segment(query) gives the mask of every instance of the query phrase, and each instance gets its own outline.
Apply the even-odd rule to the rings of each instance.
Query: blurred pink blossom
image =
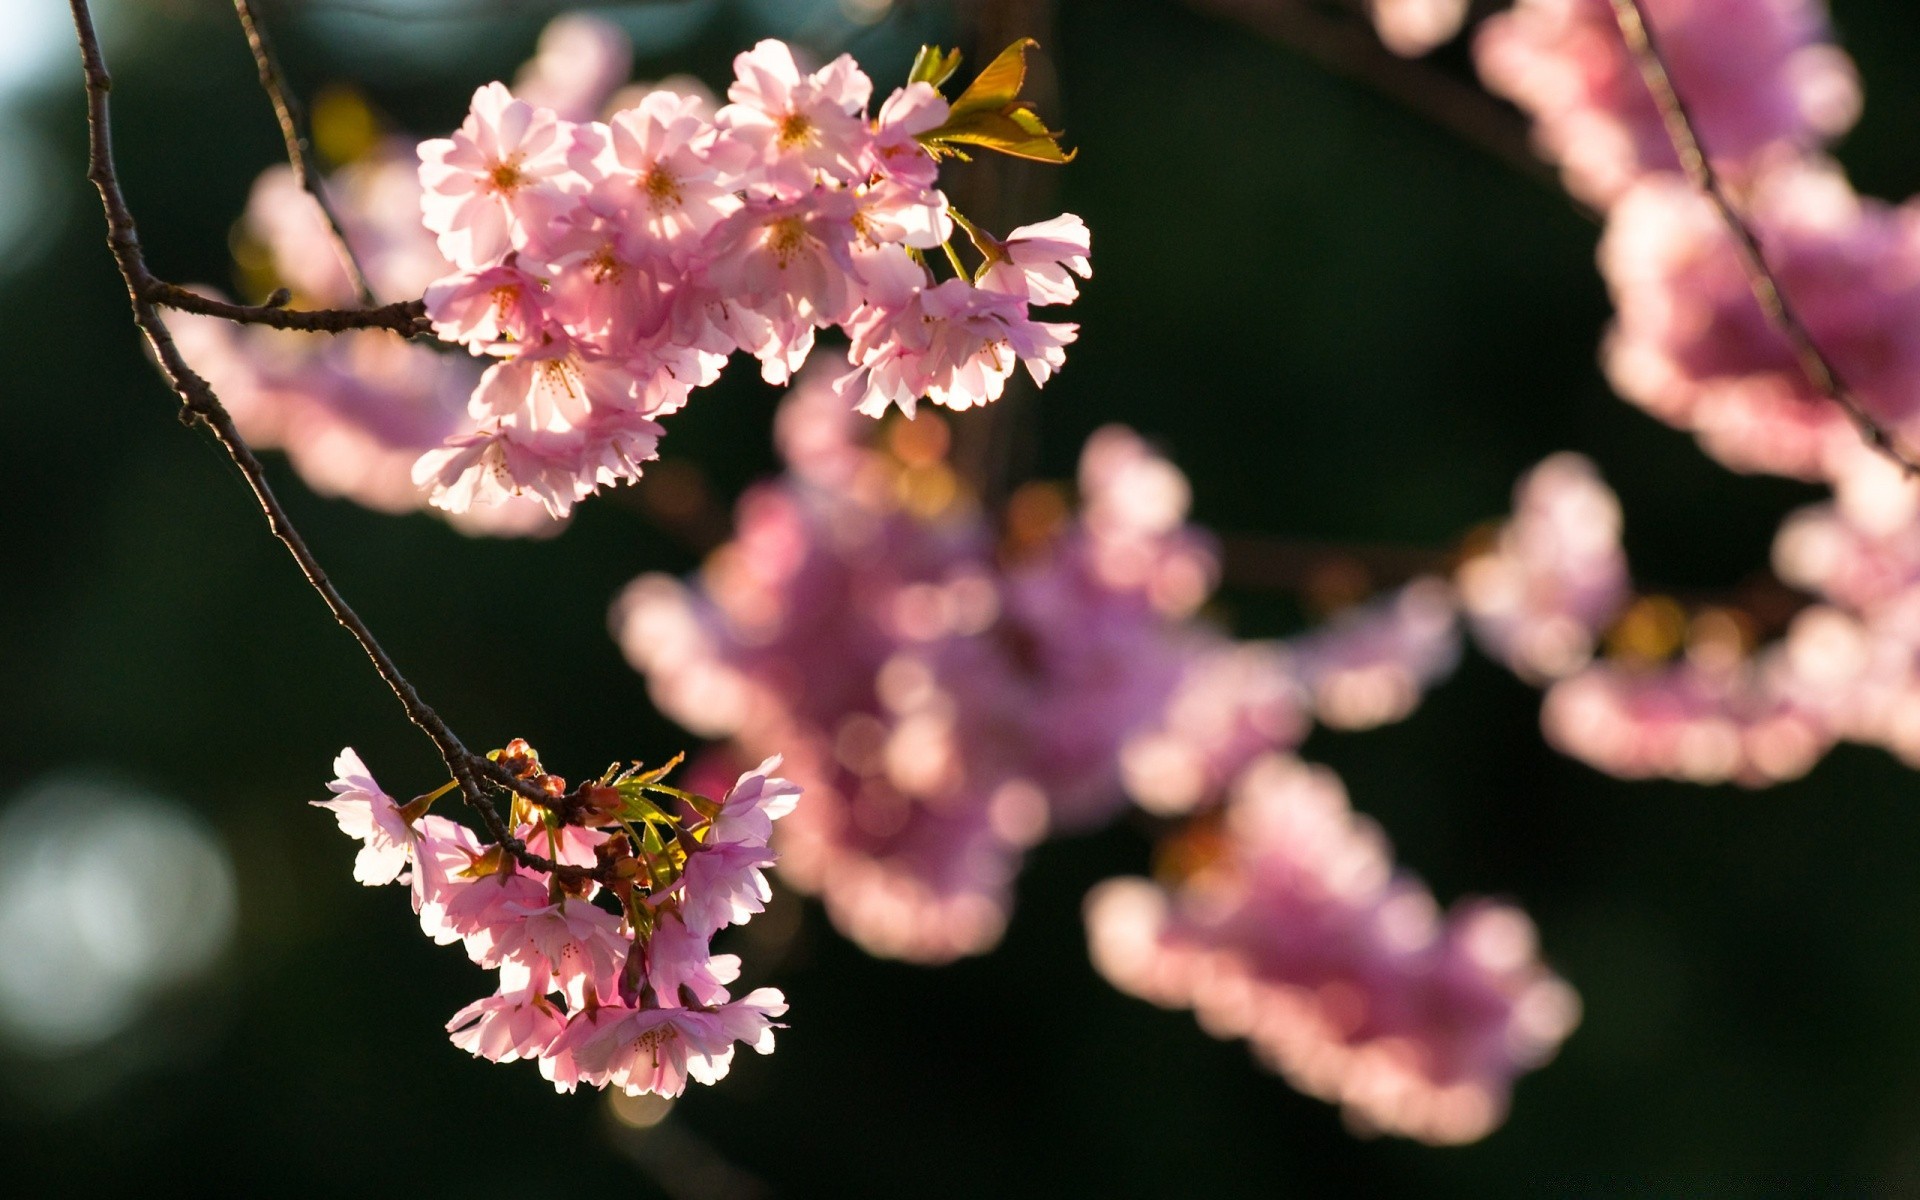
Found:
[[[1613,211],[1600,250],[1600,263],[1619,311],[1603,352],[1608,375],[1621,394],[1669,423],[1694,432],[1706,450],[1729,467],[1813,479],[1832,476],[1857,437],[1840,408],[1808,384],[1784,338],[1774,330],[1752,296],[1724,225],[1706,200],[1679,177],[1656,177],[1631,191]],[[1920,429],[1920,258],[1920,210],[1859,198],[1831,164],[1810,161],[1785,164],[1754,181],[1746,214],[1787,297],[1807,329],[1875,419],[1907,437]]]
[[[1368,0],[1369,15],[1382,42],[1393,52],[1404,57],[1420,57],[1450,41],[1459,33],[1468,13],[1469,0]]]
[[[1631,597],[1631,583],[1622,543],[1621,505],[1588,459],[1570,452],[1553,455],[1524,475],[1515,488],[1513,513],[1487,551],[1469,558],[1457,571],[1457,585],[1475,637],[1486,651],[1528,682],[1541,683],[1575,672],[1591,659],[1597,640]]]
[[[1262,1061],[1306,1093],[1339,1104],[1353,1127],[1448,1145],[1478,1140],[1502,1122],[1515,1077],[1549,1059],[1579,1019],[1579,1002],[1572,990],[1539,962],[1532,923],[1518,909],[1484,901],[1464,902],[1443,918],[1427,889],[1394,867],[1386,839],[1372,822],[1351,812],[1343,786],[1330,770],[1273,757],[1250,768],[1237,787],[1219,830],[1189,835],[1189,844],[1173,851],[1183,878],[1165,886],[1142,879],[1111,879],[1088,894],[1085,909],[1094,966],[1118,988],[1167,1008],[1192,1008],[1204,1029],[1220,1038],[1245,1038]]]
[[[1854,125],[1862,105],[1859,84],[1851,59],[1830,43],[1823,0],[1644,0],[1647,16],[1677,91],[1693,116],[1703,146],[1718,170],[1737,183],[1746,181],[1771,150],[1790,154],[1819,148]],[[1487,87],[1517,104],[1534,120],[1534,140],[1543,156],[1560,165],[1569,192],[1603,210],[1648,173],[1677,171],[1678,165],[1659,115],[1625,47],[1608,0],[1518,0],[1514,7],[1484,21],[1473,45],[1480,74]]]

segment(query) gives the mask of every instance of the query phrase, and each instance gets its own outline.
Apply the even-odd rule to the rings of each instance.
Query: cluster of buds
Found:
[[[354,877],[365,885],[406,882],[423,931],[441,945],[460,942],[475,963],[498,972],[498,991],[460,1010],[447,1025],[455,1045],[495,1062],[534,1059],[560,1092],[585,1084],[676,1097],[690,1078],[709,1084],[727,1074],[737,1043],[768,1054],[786,1004],[779,990],[762,988],[735,999],[728,990],[741,973],[738,956],[711,952],[713,935],[762,911],[771,894],[764,872],[776,859],[768,847],[773,822],[794,810],[800,790],[775,774],[778,757],[741,776],[720,802],[664,782],[677,760],[655,769],[617,766],[577,789],[544,770],[532,748],[519,739],[491,755],[494,779],[511,797],[507,836],[486,841],[458,822],[428,812],[457,782],[401,805],[380,788],[353,749],[338,755],[331,799],[313,803],[333,811],[343,831],[362,842]]]
[[[702,97],[657,89],[603,121],[569,121],[492,83],[476,92],[467,121],[450,137],[421,144],[422,216],[454,271],[425,290],[435,333],[491,361],[469,401],[475,425],[419,459],[413,478],[450,512],[529,495],[558,517],[601,486],[636,478],[663,433],[658,420],[682,408],[737,350],[753,355],[769,383],[784,384],[812,352],[817,330],[838,326],[852,337],[847,370],[836,387],[848,404],[877,417],[895,404],[911,413],[921,397],[958,410],[995,400],[1018,365],[1042,384],[1061,366],[1076,326],[1033,320],[1032,306],[1070,303],[1089,270],[1087,227],[1070,214],[996,238],[953,210],[938,186],[939,160],[983,149],[1054,163],[1070,158],[1020,95],[1029,41],[1012,45],[950,102],[942,92],[960,57],[923,49],[908,81],[868,116],[873,84],[847,55],[806,74],[785,44],[768,39],[737,58],[727,105],[712,113]]]

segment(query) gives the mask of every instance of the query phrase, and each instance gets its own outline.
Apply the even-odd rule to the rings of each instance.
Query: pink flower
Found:
[[[1292,669],[1311,698],[1317,718],[1331,729],[1365,729],[1403,719],[1417,707],[1426,690],[1452,673],[1460,657],[1457,603],[1450,585],[1437,577],[1423,577],[1382,599],[1342,613],[1322,627],[1291,641]]]
[[[427,287],[423,301],[440,339],[468,346],[476,353],[512,354],[516,347],[542,343],[549,331],[548,299],[544,282],[516,266],[504,265],[447,276]]]
[[[705,844],[689,856],[682,878],[681,908],[687,925],[704,937],[727,925],[738,924],[763,911],[772,891],[763,871],[774,864],[778,857],[761,842]]]
[[[998,400],[1015,365],[1024,365],[1036,384],[1044,384],[1064,362],[1064,347],[1077,337],[1076,325],[1038,322],[1029,319],[1026,299],[974,287],[963,280],[951,279],[918,291],[899,308],[869,304],[847,324],[853,340],[848,359],[855,367],[834,386],[863,413],[878,417],[895,404],[911,417],[921,396],[958,411]]]
[[[430,489],[432,503],[453,513],[464,513],[476,506],[497,505],[516,495],[537,500],[555,519],[567,515],[573,505],[603,487],[639,477],[642,463],[656,458],[661,426],[649,418],[621,410],[593,413],[584,425],[551,429],[525,428],[507,419],[497,419],[468,434],[450,438],[446,446],[423,455],[414,466],[414,482]]]
[[[838,322],[850,315],[860,299],[859,284],[854,274],[851,249],[856,233],[853,221],[856,201],[848,192],[821,189],[780,198],[752,201],[715,228],[708,244],[712,257],[708,270],[709,283],[736,302],[761,311],[778,322],[790,322],[808,328]]]
[[[503,1063],[541,1056],[566,1027],[566,1017],[558,1007],[539,994],[493,994],[459,1010],[446,1026],[454,1045],[476,1056]]]
[[[703,100],[662,90],[645,94],[638,105],[612,115],[606,126],[582,131],[572,156],[576,167],[603,181],[592,198],[635,220],[649,238],[683,254],[691,250],[695,240],[740,206],[730,181],[743,163],[728,161],[736,144],[716,142],[714,126],[706,117]]]
[[[575,900],[518,909],[519,926],[497,926],[494,950],[500,961],[516,963],[532,972],[535,979],[550,979],[552,986],[539,989],[563,991],[571,1005],[582,1005],[586,996],[613,997],[629,941],[621,934],[621,919],[586,901]]]
[[[1035,305],[1068,304],[1077,299],[1079,292],[1072,275],[1090,279],[1090,233],[1081,218],[1070,213],[1043,222],[1017,228],[993,248],[994,252],[978,281],[980,287],[1023,297]]]
[[[399,878],[412,860],[414,844],[419,837],[394,800],[378,787],[356,752],[348,747],[337,756],[334,765],[336,779],[327,786],[336,798],[310,802],[333,812],[342,832],[364,843],[355,861],[354,878],[368,887],[390,883]]]
[[[1420,57],[1451,40],[1458,34],[1467,15],[1469,0],[1368,0],[1369,15],[1382,42],[1393,52],[1404,57]]]
[[[602,1007],[577,1012],[542,1057],[542,1070],[561,1092],[572,1092],[577,1082],[618,1087],[630,1094],[652,1093],[669,1097],[682,1095],[689,1076],[708,1084],[726,1075],[733,1052],[733,1039],[715,1014],[699,1009]]]
[[[456,265],[470,270],[489,265],[551,219],[563,201],[558,179],[567,172],[567,139],[553,112],[514,99],[504,86],[494,82],[476,90],[468,117],[451,138],[423,142],[420,147],[423,216],[428,229],[438,235],[442,252]]]
[[[551,20],[541,32],[535,57],[522,66],[513,86],[513,95],[537,108],[552,109],[563,121],[588,121],[597,116],[602,105],[628,80],[632,66],[632,46],[626,34],[615,22],[587,13],[565,13]]]
[[[789,1011],[782,992],[773,988],[759,988],[737,1000],[722,1005],[713,1011],[725,1035],[733,1041],[744,1044],[763,1055],[772,1053],[775,1047],[773,1029],[783,1027],[773,1020]]]
[[[1813,479],[1827,474],[1840,447],[1857,440],[1842,411],[1807,382],[1791,349],[1754,301],[1725,227],[1709,204],[1678,177],[1652,179],[1625,196],[1614,210],[1600,248],[1600,264],[1619,312],[1602,354],[1607,374],[1621,394],[1669,423],[1694,432],[1708,452],[1729,467]],[[1910,335],[1920,324],[1920,211],[1859,198],[1831,164],[1791,163],[1762,174],[1749,189],[1745,212],[1794,311],[1872,416],[1897,431],[1920,432],[1920,340]]]
[[[807,191],[821,178],[848,184],[860,180],[870,132],[863,117],[872,92],[871,81],[846,54],[810,75],[802,76],[787,45],[768,39],[735,58],[736,79],[728,89],[730,104],[720,110],[716,119],[729,137],[748,148],[763,179],[784,191]]]
[[[723,1003],[729,998],[725,987],[738,978],[741,964],[737,955],[711,955],[708,935],[698,935],[678,917],[669,912],[662,915],[647,939],[645,950],[646,980],[657,1002],[664,1007],[705,1007]]]
[[[1693,660],[1641,669],[1600,661],[1552,685],[1543,702],[1541,721],[1546,740],[1558,750],[1608,774],[1627,779],[1666,778],[1702,784],[1734,783],[1747,787],[1764,787],[1803,776],[1828,750],[1836,737],[1815,699],[1800,688],[1776,654],[1760,660],[1703,661]]]
[[[1462,564],[1457,577],[1461,598],[1479,643],[1523,678],[1536,683],[1566,676],[1591,660],[1597,640],[1631,597],[1628,565],[1621,545],[1622,517],[1619,503],[1587,458],[1563,452],[1546,459],[1515,484],[1513,517],[1502,527],[1493,546]]]
[[[1578,997],[1538,960],[1533,925],[1517,909],[1481,902],[1462,904],[1443,918],[1430,892],[1394,867],[1386,840],[1374,823],[1352,812],[1339,780],[1325,769],[1277,757],[1255,765],[1241,781],[1219,832],[1196,832],[1181,857],[1190,873],[1170,889],[1141,879],[1112,879],[1093,890],[1085,901],[1090,950],[1095,967],[1117,988],[1165,1007],[1192,1008],[1205,1030],[1219,1037],[1244,1037],[1261,1060],[1308,1094],[1339,1104],[1353,1126],[1443,1144],[1477,1141],[1501,1122],[1514,1079],[1550,1058],[1578,1019]]]
[[[517,942],[526,912],[543,907],[548,901],[547,884],[527,873],[515,870],[497,872],[475,879],[461,879],[449,874],[454,881],[441,903],[422,911],[423,928],[440,944],[463,939],[469,957],[480,966],[498,967],[504,958],[504,943]],[[430,914],[438,919],[430,926],[428,920]]]
[[[1862,101],[1852,61],[1828,42],[1824,5],[1818,0],[1646,0],[1647,15],[1679,94],[1689,107],[1706,151],[1732,181],[1743,182],[1771,151],[1809,151],[1846,131],[1857,119]],[[1536,120],[1534,138],[1545,157],[1560,163],[1570,192],[1604,209],[1646,173],[1678,170],[1664,127],[1618,31],[1608,0],[1521,0],[1511,9],[1485,20],[1473,46],[1479,71],[1489,89],[1512,100]]]
[[[949,105],[936,89],[926,82],[915,82],[897,90],[882,104],[877,117],[869,153],[872,172],[917,189],[931,188],[937,177],[939,167],[932,155],[917,139],[919,135],[939,127],[949,116]]]
[[[742,775],[724,799],[719,815],[714,819],[710,842],[725,844],[766,845],[772,835],[772,822],[792,813],[803,790],[786,779],[772,774],[781,764],[781,756],[775,755],[766,759],[751,771]]]

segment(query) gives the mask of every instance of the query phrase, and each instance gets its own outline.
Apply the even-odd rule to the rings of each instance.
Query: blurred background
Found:
[[[338,747],[352,744],[399,795],[437,783],[435,757],[274,543],[217,446],[183,427],[137,345],[84,174],[83,98],[65,6],[54,0],[0,0],[0,353],[13,364],[0,398],[13,445],[0,616],[0,717],[14,742],[0,797],[0,1141],[13,1194],[93,1194],[116,1184],[192,1193],[470,1195],[512,1187],[621,1188],[634,1195],[1420,1195],[1777,1190],[1781,1179],[1920,1188],[1920,809],[1913,775],[1882,751],[1842,746],[1804,780],[1767,791],[1617,782],[1551,752],[1537,733],[1538,693],[1475,656],[1406,723],[1359,735],[1316,732],[1303,755],[1332,765],[1444,903],[1469,892],[1514,898],[1540,923],[1545,958],[1583,994],[1586,1019],[1552,1064],[1519,1082],[1509,1123],[1479,1145],[1445,1150],[1348,1134],[1335,1111],[1255,1067],[1244,1048],[1110,988],[1089,966],[1078,906],[1095,881],[1145,869],[1149,843],[1130,825],[1041,846],[1028,862],[1010,935],[994,954],[934,970],[867,958],[790,893],[748,930],[752,971],[793,1003],[779,1049],[670,1107],[555,1095],[535,1070],[470,1060],[440,1030],[484,981],[463,956],[422,939],[400,893],[353,884],[350,847],[314,809]],[[1664,588],[1724,589],[1763,567],[1778,518],[1818,489],[1731,473],[1608,391],[1594,360],[1608,305],[1591,257],[1598,229],[1561,194],[1291,45],[1175,0],[1062,0],[1039,6],[1054,121],[1081,152],[1035,220],[1066,208],[1095,230],[1097,274],[1074,311],[1082,333],[1063,376],[1023,407],[1013,461],[1023,474],[1066,478],[1089,431],[1118,420],[1155,439],[1193,477],[1197,520],[1220,532],[1434,547],[1507,510],[1514,477],[1560,448],[1591,454],[1623,497],[1635,574]],[[607,602],[636,573],[693,568],[696,555],[631,502],[595,500],[553,541],[470,540],[428,516],[389,517],[311,494],[275,455],[275,482],[323,561],[425,694],[473,744],[525,736],[563,773],[690,744],[654,711],[606,632]],[[114,70],[119,163],[152,265],[164,278],[234,284],[228,235],[256,175],[283,151],[231,9],[216,0],[116,0],[99,4]],[[296,90],[347,89],[393,126],[434,134],[456,125],[476,84],[511,76],[558,5],[536,0],[287,0],[261,4]],[[732,55],[763,35],[857,57],[885,92],[923,41],[965,40],[977,14],[910,0],[689,0],[598,9],[634,37],[639,79],[686,72],[724,88]],[[1862,192],[1899,200],[1920,189],[1920,11],[1902,0],[1833,0],[1840,40],[1861,65],[1868,106],[1838,153]],[[721,504],[774,466],[768,425],[778,395],[737,366],[711,399],[675,418],[666,456],[698,465]],[[1293,597],[1230,583],[1217,610],[1243,636],[1291,633],[1312,615]],[[1460,46],[1433,61],[1466,78]]]

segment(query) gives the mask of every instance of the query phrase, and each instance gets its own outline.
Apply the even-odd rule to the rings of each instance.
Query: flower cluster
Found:
[[[1556,747],[1614,775],[1764,785],[1800,776],[1840,740],[1875,744],[1920,763],[1920,724],[1907,714],[1920,693],[1920,485],[1863,442],[1846,414],[1806,376],[1795,350],[1758,305],[1723,217],[1680,173],[1664,129],[1604,0],[1526,0],[1484,24],[1475,46],[1483,79],[1534,117],[1538,144],[1563,167],[1571,191],[1605,211],[1599,263],[1618,311],[1602,349],[1605,371],[1621,395],[1695,437],[1723,465],[1828,484],[1835,499],[1788,516],[1775,542],[1777,575],[1815,598],[1767,621],[1713,604],[1690,613],[1666,596],[1633,600],[1621,551],[1619,507],[1590,469],[1551,459],[1520,485],[1515,515],[1492,550],[1467,562],[1458,581],[1480,642],[1527,680],[1552,684],[1543,707],[1544,732]],[[1794,314],[1872,419],[1907,447],[1920,433],[1920,211],[1860,196],[1821,148],[1856,119],[1861,91],[1850,60],[1826,39],[1825,9],[1815,0],[1647,0],[1644,6],[1675,88]],[[1616,619],[1614,654],[1590,663],[1598,641]],[[1762,624],[1785,634],[1756,646]]]
[[[353,875],[364,885],[406,882],[423,931],[441,945],[460,941],[475,964],[498,972],[498,991],[460,1010],[447,1025],[455,1045],[495,1062],[536,1059],[544,1076],[565,1093],[582,1084],[676,1097],[690,1078],[708,1084],[726,1075],[738,1043],[769,1054],[786,1002],[779,991],[762,987],[735,999],[728,990],[741,973],[738,956],[711,953],[711,939],[723,927],[744,923],[768,901],[771,823],[793,812],[800,790],[776,775],[777,757],[742,775],[721,802],[714,802],[660,782],[667,770],[617,769],[575,790],[542,769],[534,752],[518,740],[491,757],[524,787],[513,792],[514,842],[488,844],[459,823],[426,811],[452,785],[403,805],[383,791],[351,748],[338,755],[332,799],[313,802],[333,811],[342,831],[362,842]],[[614,900],[616,912],[595,901]]]
[[[924,417],[883,427],[883,446],[870,447],[828,383],[813,380],[788,395],[775,427],[789,473],[743,496],[735,540],[714,552],[695,587],[656,575],[636,580],[615,608],[614,629],[663,711],[701,733],[727,739],[721,759],[747,759],[781,744],[810,802],[781,828],[782,874],[822,898],[836,925],[872,952],[927,962],[983,951],[999,938],[1023,850],[1052,831],[1085,829],[1112,817],[1126,796],[1160,816],[1198,815],[1175,847],[1217,846],[1221,864],[1269,857],[1321,872],[1346,844],[1366,844],[1379,864],[1373,892],[1312,900],[1261,894],[1244,915],[1278,944],[1303,947],[1270,1009],[1298,1013],[1353,986],[1331,1034],[1309,1046],[1318,1017],[1262,1018],[1275,1037],[1266,1059],[1307,1091],[1339,1101],[1375,1127],[1430,1140],[1471,1140],[1498,1123],[1512,1077],[1548,1056],[1572,1023],[1572,994],[1535,963],[1526,918],[1501,907],[1430,929],[1432,900],[1392,872],[1383,841],[1338,804],[1337,821],[1257,823],[1255,800],[1236,801],[1225,824],[1211,808],[1227,793],[1266,791],[1273,754],[1298,747],[1314,720],[1351,729],[1403,717],[1458,658],[1460,637],[1452,587],[1431,576],[1288,641],[1238,642],[1196,618],[1218,575],[1208,538],[1186,523],[1187,480],[1134,434],[1112,427],[1095,434],[1082,452],[1077,510],[1058,490],[1033,484],[1015,494],[998,537],[945,463],[942,427]],[[1096,960],[1123,989],[1164,999],[1115,962],[1114,938],[1144,946],[1148,934],[1113,932],[1111,900],[1136,884],[1112,883],[1088,901]],[[1213,1028],[1219,1008],[1248,986],[1219,973],[1189,980],[1184,998]],[[1342,1025],[1364,1008],[1373,1024]]]
[[[1850,59],[1830,43],[1823,0],[1643,0],[1648,22],[1715,167],[1736,181],[1747,177],[1775,153],[1815,150],[1853,126],[1861,109],[1860,85]],[[1559,164],[1569,192],[1597,208],[1607,208],[1645,174],[1679,170],[1666,130],[1617,28],[1610,0],[1518,0],[1514,7],[1484,21],[1474,45],[1480,76],[1490,89],[1519,105],[1535,121],[1534,140],[1543,156]]]
[[[473,359],[373,330],[322,338],[180,313],[171,319],[184,354],[221,395],[243,435],[255,446],[282,448],[305,481],[322,494],[343,496],[376,511],[398,513],[427,507],[427,495],[412,481],[413,466],[423,454],[478,428],[468,403],[483,370]],[[420,219],[422,193],[415,142],[402,136],[374,137],[323,182],[332,207],[373,292],[382,297],[420,297],[430,284],[455,270]],[[283,287],[302,308],[351,308],[359,302],[322,212],[285,165],[270,168],[257,179],[235,233],[236,263],[247,289],[261,295]],[[528,99],[584,121],[596,113],[625,79],[630,53],[624,33],[606,20],[575,14],[555,19],[515,85]],[[443,514],[462,532],[499,536],[547,535],[563,527],[534,499],[514,498],[502,504]],[[371,114],[356,109],[347,123],[372,123]]]
[[[736,538],[710,557],[697,590],[658,574],[635,580],[615,606],[614,629],[662,710],[698,734],[730,738],[730,753],[746,759],[778,745],[810,801],[782,830],[782,873],[803,890],[820,894],[837,926],[873,953],[934,962],[990,949],[1006,922],[1013,877],[1026,848],[1052,830],[1089,829],[1122,806],[1117,744],[1159,710],[1184,673],[1193,632],[1182,623],[1210,590],[1214,564],[1206,542],[1183,524],[1187,482],[1131,434],[1109,429],[1090,443],[1081,480],[1089,498],[1083,520],[1068,526],[1063,509],[1032,491],[1015,504],[1015,561],[1002,565],[994,536],[944,460],[944,427],[927,417],[887,426],[888,453],[861,444],[862,426],[823,379],[791,392],[776,424],[791,475],[749,490],[738,504]]]
[[[739,502],[736,539],[713,554],[696,589],[656,574],[635,581],[615,607],[614,629],[662,710],[695,732],[730,739],[730,755],[747,761],[780,746],[811,800],[783,830],[783,873],[803,890],[820,894],[837,926],[872,952],[926,962],[985,951],[998,941],[1011,905],[1011,884],[1026,848],[1049,832],[1087,830],[1113,817],[1129,794],[1157,813],[1189,812],[1217,799],[1241,768],[1264,752],[1298,746],[1314,717],[1348,729],[1400,718],[1459,657],[1451,590],[1437,578],[1291,642],[1238,643],[1193,616],[1215,587],[1216,567],[1209,539],[1186,523],[1188,481],[1133,433],[1113,427],[1094,434],[1082,453],[1077,514],[1056,491],[1035,484],[1014,497],[1004,538],[997,538],[944,461],[941,427],[924,418],[888,427],[887,450],[869,448],[830,386],[814,380],[790,393],[776,425],[789,476],[751,489]]]
[[[600,487],[637,476],[663,433],[658,420],[682,408],[736,350],[755,356],[767,381],[785,384],[810,354],[818,330],[839,326],[852,338],[847,371],[835,386],[847,404],[875,416],[896,405],[911,413],[921,397],[957,410],[996,400],[1018,366],[1042,384],[1061,366],[1075,326],[1034,320],[1031,306],[1067,303],[1077,295],[1073,275],[1089,275],[1087,228],[1070,215],[997,238],[964,221],[938,189],[938,155],[961,143],[1049,157],[982,132],[981,116],[1017,107],[1022,43],[950,104],[936,86],[957,64],[931,53],[871,117],[872,82],[846,55],[808,74],[783,43],[768,40],[737,57],[727,104],[713,113],[700,97],[657,89],[602,121],[569,121],[494,84],[479,89],[460,129],[420,147],[423,220],[455,271],[426,288],[426,306],[438,336],[490,361],[469,402],[478,425],[420,458],[413,477],[451,512],[527,494],[558,516]],[[951,242],[962,227],[980,262],[967,270]],[[926,260],[943,248],[954,273],[938,281]],[[1051,132],[1017,124],[1062,161]]]
[[[1069,157],[1018,96],[1027,44],[1017,44],[950,102],[941,91],[959,56],[924,53],[912,80],[868,114],[873,84],[847,56],[806,74],[784,44],[769,40],[740,56],[724,107],[691,82],[649,91],[621,90],[632,56],[617,25],[575,14],[555,20],[511,90],[495,82],[476,92],[468,118],[449,139],[375,141],[325,182],[345,233],[377,294],[425,297],[437,335],[472,352],[468,358],[368,334],[326,339],[184,317],[184,350],[234,406],[241,432],[259,445],[284,447],[315,488],[391,512],[432,504],[469,532],[544,533],[598,487],[633,478],[655,454],[661,425],[739,349],[755,355],[767,380],[783,384],[808,356],[818,330],[839,326],[854,342],[840,387],[846,402],[874,415],[924,399],[958,409],[993,401],[1020,366],[1042,384],[1062,365],[1074,325],[1033,319],[1033,308],[1071,303],[1089,270],[1089,230],[1069,214],[994,236],[953,211],[938,186],[939,159],[984,149],[1060,163]],[[263,294],[277,284],[306,306],[351,307],[357,301],[318,208],[283,166],[261,176],[238,233],[242,276]],[[928,259],[952,272],[937,282]]]
[[[1429,891],[1393,866],[1389,845],[1376,825],[1351,811],[1340,780],[1323,768],[1275,756],[1246,771],[1220,821],[1192,830],[1163,852],[1165,884],[1123,877],[1100,884],[1086,899],[1086,917],[1093,962],[1115,987],[1167,1007],[1192,1008],[1206,1031],[1223,1038],[1245,1038],[1259,1056],[1301,1090],[1340,1105],[1353,1126],[1447,1144],[1477,1140],[1501,1122],[1514,1078],[1550,1058],[1578,1020],[1579,1003],[1571,989],[1539,963],[1532,923],[1515,908],[1482,901],[1464,902],[1442,918]]]
[[[1624,607],[1631,593],[1627,562],[1621,542],[1623,520],[1620,505],[1590,460],[1565,452],[1541,462],[1515,486],[1513,517],[1496,533],[1486,551],[1470,556],[1457,571],[1461,598],[1479,645],[1525,680],[1537,683],[1560,678],[1584,666],[1592,657],[1597,640]]]

